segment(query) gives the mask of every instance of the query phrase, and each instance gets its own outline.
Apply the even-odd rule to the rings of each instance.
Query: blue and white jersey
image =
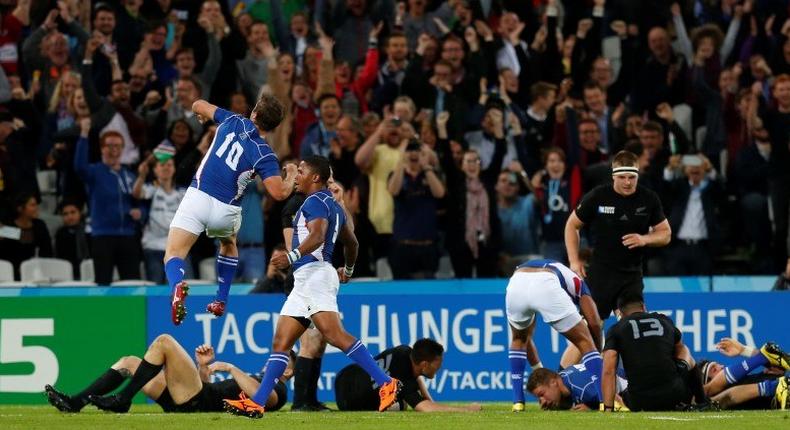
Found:
[[[597,377],[587,370],[584,364],[578,364],[569,367],[559,372],[559,374],[563,382],[570,391],[573,405],[584,404],[597,409],[600,402],[595,384]]]
[[[319,218],[327,219],[328,225],[324,242],[314,251],[310,254],[304,255],[293,264],[294,271],[309,263],[325,261],[331,263],[333,250],[340,231],[346,221],[345,212],[333,198],[331,193],[326,188],[309,195],[296,213],[293,222],[294,231],[291,249],[296,249],[308,237],[309,233],[307,226],[312,220]]]
[[[264,139],[260,135],[252,120],[217,107],[213,120],[219,125],[211,145],[202,160],[192,181],[191,186],[224,203],[239,206],[241,198],[248,183],[252,181],[256,172],[262,179],[281,174],[278,159]]]
[[[554,260],[546,259],[539,259],[537,260],[530,260],[519,265],[516,269],[523,268],[546,268],[552,270],[558,278],[561,286],[570,297],[575,305],[579,305],[580,298],[584,295],[591,295],[590,291],[587,285],[578,275],[565,265]]]

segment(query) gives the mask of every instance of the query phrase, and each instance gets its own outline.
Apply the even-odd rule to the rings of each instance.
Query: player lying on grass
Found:
[[[724,338],[716,345],[720,352],[726,356],[733,357],[740,355],[748,358],[727,367],[713,361],[700,363],[700,367],[705,383],[706,394],[719,404],[723,409],[788,409],[788,384],[790,378],[784,375],[790,368],[790,355],[786,353],[777,345],[770,342],[757,349],[745,346],[734,339]],[[766,368],[764,373],[751,373],[761,367]]]
[[[223,398],[230,396],[236,397],[243,393],[251,396],[258,388],[261,375],[249,375],[229,363],[214,361],[215,356],[213,348],[208,345],[202,345],[195,349],[196,368],[186,351],[171,335],[162,334],[155,339],[142,359],[134,356],[122,357],[84,390],[74,395],[65,395],[47,384],[45,393],[50,403],[62,412],[78,412],[89,403],[108,411],[123,413],[129,410],[132,399],[139,390],[160,405],[165,412],[221,412],[223,408]],[[280,409],[287,401],[286,381],[292,376],[292,363],[277,383],[277,387],[267,400],[267,408],[274,410]],[[211,384],[210,375],[216,372],[228,372],[233,378]],[[117,389],[131,376],[129,383],[117,394],[103,397]]]
[[[527,390],[537,398],[543,410],[568,410],[579,411],[598,410],[601,400],[595,387],[595,381],[600,378],[581,364],[577,364],[557,372],[544,368],[535,369],[528,379]],[[626,380],[617,376],[617,395],[616,399],[619,410],[628,410],[623,407],[624,402],[618,394],[624,392],[628,384]]]
[[[267,399],[276,382],[288,364],[288,353],[312,322],[330,344],[345,352],[348,357],[362,367],[376,382],[379,388],[380,400],[379,411],[387,410],[395,401],[401,386],[400,382],[386,374],[377,364],[365,346],[345,330],[340,319],[337,298],[340,282],[345,283],[352,277],[358,250],[358,242],[348,222],[345,211],[334,199],[327,187],[331,172],[328,158],[317,156],[310,156],[300,162],[296,179],[296,191],[304,193],[307,197],[293,219],[294,232],[290,253],[272,256],[271,263],[281,270],[293,265],[294,287],[283,306],[278,319],[272,344],[272,352],[267,361],[267,371],[257,392],[250,398],[235,400],[229,397],[225,402],[229,413],[255,418],[262,418]],[[333,251],[338,237],[344,246],[345,267],[336,269],[331,264]]]
[[[600,378],[602,366],[602,359],[598,349],[601,333],[601,323],[596,306],[585,283],[572,271],[566,266],[553,260],[532,260],[518,266],[509,281],[506,292],[506,311],[512,335],[512,339],[509,354],[513,392],[513,411],[524,411],[523,376],[528,358],[534,369],[539,368],[540,364],[532,339],[536,320],[536,314],[540,314],[545,322],[550,325],[575,345],[582,354],[581,363],[594,376],[592,388],[599,400],[601,396]],[[580,314],[579,308],[584,316],[585,322]]]
[[[675,327],[671,319],[662,314],[647,312],[641,295],[623,295],[618,304],[622,317],[607,333],[604,355],[602,382],[604,410],[614,410],[618,361],[622,360],[623,369],[628,379],[628,391],[623,396],[626,406],[633,411],[670,411],[689,407],[694,399],[698,410],[708,403],[702,385],[702,376],[687,347],[683,344],[680,331]]]
[[[385,350],[375,357],[380,367],[390,376],[399,380],[403,386],[395,404],[389,410],[406,410],[406,403],[417,412],[464,412],[481,410],[481,406],[475,403],[462,407],[453,407],[439,404],[433,401],[421,377],[433,379],[442,366],[444,349],[442,345],[432,339],[420,339],[411,347],[403,345]],[[379,406],[379,397],[375,382],[371,378],[360,366],[353,364],[342,369],[337,375],[335,383],[335,398],[339,411],[376,411]]]

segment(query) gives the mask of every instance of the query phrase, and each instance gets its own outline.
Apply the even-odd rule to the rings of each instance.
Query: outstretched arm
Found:
[[[605,410],[613,410],[616,391],[616,374],[618,359],[618,354],[616,350],[605,350],[603,356],[603,368],[601,384],[603,396],[602,402],[604,405]]]
[[[201,99],[194,102],[192,106],[192,111],[201,117],[205,120],[212,119],[212,121],[218,107],[204,100]]]
[[[284,180],[278,175],[270,176],[263,180],[264,187],[269,195],[277,201],[281,201],[286,199],[290,196],[294,189],[297,170],[296,166],[292,164],[285,165],[286,177]]]
[[[481,406],[477,403],[473,403],[463,407],[454,407],[440,404],[431,400],[424,400],[417,404],[414,410],[418,412],[477,412],[481,410]]]

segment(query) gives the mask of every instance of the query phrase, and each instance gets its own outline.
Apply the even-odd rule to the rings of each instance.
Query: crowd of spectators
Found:
[[[669,248],[654,250],[645,269],[648,275],[707,275],[715,273],[790,273],[788,222],[790,194],[790,10],[786,0],[205,0],[0,0],[0,222],[9,228],[0,240],[0,258],[18,264],[28,258],[54,256],[72,261],[77,270],[80,260],[93,257],[98,284],[110,282],[114,267],[122,278],[139,278],[142,262],[149,280],[163,282],[161,262],[169,221],[213,139],[216,125],[202,122],[190,109],[201,98],[246,116],[261,93],[274,94],[287,108],[286,120],[267,139],[283,164],[315,153],[330,158],[336,181],[343,185],[361,247],[356,276],[374,276],[376,261],[386,258],[396,279],[433,277],[442,256],[449,256],[456,277],[506,277],[519,260],[533,254],[566,261],[562,232],[567,218],[585,191],[611,180],[608,160],[623,148],[637,154],[641,162],[639,184],[658,192],[674,234]],[[284,274],[267,268],[267,257],[282,250],[281,207],[252,183],[243,198],[243,222],[239,236],[241,279],[280,283]],[[41,197],[54,198],[63,225],[49,227],[38,216]],[[36,177],[43,171],[56,172],[55,196],[42,196]],[[213,243],[204,237],[193,251],[193,264],[216,253]]]

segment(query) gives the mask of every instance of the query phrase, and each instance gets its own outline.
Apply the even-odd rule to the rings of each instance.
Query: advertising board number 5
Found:
[[[32,318],[30,319],[0,319],[0,364],[21,363],[31,363],[34,369],[32,373],[25,375],[0,375],[0,392],[27,393],[41,392],[43,386],[47,384],[54,385],[57,380],[59,372],[59,366],[57,358],[54,352],[45,346],[24,346],[24,337],[54,336],[54,320],[50,318]]]

